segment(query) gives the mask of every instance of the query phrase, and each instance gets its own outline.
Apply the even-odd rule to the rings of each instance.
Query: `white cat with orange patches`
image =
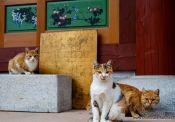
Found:
[[[37,48],[34,50],[30,50],[27,48],[24,50],[26,51],[18,54],[13,58],[9,61],[8,69],[10,74],[33,74],[33,72],[37,69],[38,65],[38,48]]]
[[[93,122],[111,122],[108,120],[114,120],[119,119],[120,116],[122,112],[122,108],[118,105],[118,103],[122,98],[122,94],[120,88],[116,85],[114,83],[112,77],[112,72],[113,74],[112,68],[111,61],[106,62],[108,63],[103,64],[99,64],[96,62],[94,62],[93,67],[93,80],[90,89],[91,101],[93,117]]]

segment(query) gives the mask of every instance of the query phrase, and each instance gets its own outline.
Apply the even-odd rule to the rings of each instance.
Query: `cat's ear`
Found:
[[[146,91],[145,88],[142,88],[142,92],[145,92]]]
[[[112,60],[110,60],[106,63],[107,65],[108,66],[112,66]]]
[[[93,63],[93,68],[95,69],[99,67],[99,64],[96,59]]]
[[[155,92],[158,96],[160,91],[159,89],[156,89]]]
[[[27,48],[25,48],[25,53],[28,53],[29,51],[29,49]]]
[[[37,47],[35,50],[36,53],[39,53],[39,49]]]

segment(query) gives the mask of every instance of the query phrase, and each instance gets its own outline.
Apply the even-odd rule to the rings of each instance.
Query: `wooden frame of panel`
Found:
[[[119,43],[119,0],[109,0],[109,24],[108,26],[110,27],[102,28],[97,28],[98,32],[99,38],[98,38],[102,44],[115,44]],[[38,4],[37,3],[38,7],[37,13],[38,17],[37,22],[38,20],[37,37],[37,45],[39,45],[40,33],[47,32],[46,29],[46,18],[45,20],[46,15],[46,11],[45,6],[46,8],[46,2],[51,1],[56,1],[54,0],[37,0]],[[52,30],[55,31],[66,31],[71,29],[66,29],[68,30]],[[74,30],[76,29],[72,29],[70,30]],[[58,1],[60,0],[56,0]],[[48,32],[50,32],[49,30]]]
[[[0,30],[0,47],[5,47],[3,48],[10,47],[27,47],[25,46],[29,47],[36,46],[36,32],[28,32],[12,33],[5,33],[5,7],[9,5],[20,5],[29,4],[33,4],[37,3],[37,0],[22,0],[24,1],[16,0],[5,0],[0,2],[0,13],[2,16],[1,20],[0,18],[0,23],[2,26],[2,28]]]
[[[1,27],[0,28],[0,48],[4,47],[4,19],[5,9],[4,4],[5,6],[5,0],[1,0],[3,1],[0,1],[0,16],[1,14],[0,23]]]

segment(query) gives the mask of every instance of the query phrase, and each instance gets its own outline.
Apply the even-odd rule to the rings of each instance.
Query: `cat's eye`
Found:
[[[109,72],[110,71],[106,71],[107,75]]]
[[[157,99],[153,98],[152,101],[153,101]]]
[[[97,72],[100,74],[103,72],[99,71]]]

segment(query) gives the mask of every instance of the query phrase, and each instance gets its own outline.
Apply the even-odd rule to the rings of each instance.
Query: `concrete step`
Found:
[[[64,111],[69,110],[72,108],[72,81],[70,77],[61,75],[15,75],[1,74],[0,77],[0,110],[11,111],[19,111],[40,112],[60,112]]]
[[[113,73],[113,77],[115,80],[116,81],[124,79],[127,79],[133,76],[135,76],[135,72],[133,71],[118,71]]]
[[[87,111],[83,110],[71,110],[71,111],[60,113],[35,113],[17,112],[0,112],[0,121],[3,122],[86,122],[88,121],[88,117],[89,115]],[[130,117],[126,117],[120,122],[174,122],[175,120],[175,119],[134,119]]]

